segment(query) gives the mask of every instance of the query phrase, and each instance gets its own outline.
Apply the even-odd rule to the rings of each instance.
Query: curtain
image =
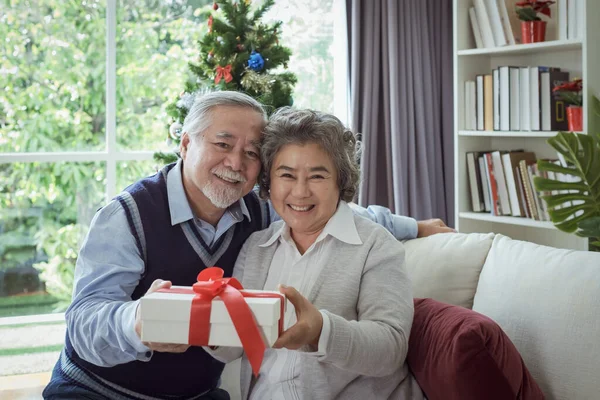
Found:
[[[348,41],[350,108],[350,128],[362,135],[363,153],[361,159],[361,184],[358,199],[360,205],[376,204],[386,206],[396,213],[420,219],[441,218],[450,225],[454,219],[453,168],[453,142],[452,1],[446,0],[345,0]]]

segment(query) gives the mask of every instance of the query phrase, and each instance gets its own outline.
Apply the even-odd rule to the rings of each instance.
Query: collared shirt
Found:
[[[272,260],[263,290],[278,290],[278,286],[282,284],[296,288],[304,297],[308,297],[321,271],[326,266],[322,263],[326,258],[327,253],[337,240],[352,245],[361,245],[362,242],[358,234],[351,209],[344,201],[340,201],[337,209],[315,241],[304,254],[300,254],[290,234],[290,228],[284,223],[281,229],[274,234],[264,243],[259,247],[277,246]],[[300,359],[295,352],[287,349],[267,349],[264,356],[262,372],[256,380],[249,399],[285,398],[285,392],[293,386],[295,391],[302,391],[301,385],[294,385],[293,381],[298,375]],[[321,357],[325,356],[331,323],[326,313],[321,312],[323,319],[323,325],[317,351],[309,354],[316,357]],[[294,307],[288,304],[284,321],[284,329],[288,329],[297,322]]]
[[[148,361],[152,354],[141,341],[134,329],[135,317],[138,301],[131,301],[131,297],[145,268],[144,261],[137,248],[135,239],[130,230],[125,211],[118,201],[113,200],[100,210],[94,217],[77,259],[73,292],[73,301],[66,313],[66,321],[71,342],[79,355],[86,360],[95,364],[108,367],[136,360]],[[195,217],[184,191],[181,168],[182,161],[169,171],[167,178],[167,192],[172,225],[176,225],[194,218],[205,243],[211,245],[244,218],[250,218],[245,202],[241,199],[228,208],[215,227]],[[409,239],[417,236],[417,225],[414,219],[392,214],[387,208],[372,206],[367,209],[354,205],[351,211],[385,226],[397,239]],[[269,202],[270,221],[280,220]]]

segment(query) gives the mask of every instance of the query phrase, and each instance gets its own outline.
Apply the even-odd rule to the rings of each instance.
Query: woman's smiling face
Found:
[[[277,212],[295,234],[313,234],[322,230],[336,211],[339,200],[340,193],[337,182],[337,171],[331,158],[318,144],[311,143],[300,145],[290,144],[281,148],[275,157],[270,174],[270,199]]]

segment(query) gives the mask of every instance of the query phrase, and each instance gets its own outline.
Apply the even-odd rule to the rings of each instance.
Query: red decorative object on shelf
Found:
[[[546,29],[547,21],[521,21],[521,26],[522,44],[544,42],[545,40]]]
[[[566,109],[567,114],[568,126],[568,130],[572,132],[583,132],[583,110],[581,106],[568,106]]]
[[[546,28],[547,22],[543,20],[540,16],[543,15],[549,18],[551,17],[551,11],[550,6],[556,3],[552,0],[537,0],[539,1],[530,0],[516,3],[516,10],[518,18],[521,22],[521,27],[522,43],[535,43],[545,41]]]

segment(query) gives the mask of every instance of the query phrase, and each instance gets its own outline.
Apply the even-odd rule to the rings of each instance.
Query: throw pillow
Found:
[[[446,400],[505,400],[509,399],[530,400],[544,399],[544,395],[530,374],[516,348],[508,337],[494,321],[483,315],[468,309],[439,302],[432,299],[414,299],[415,313],[409,342],[408,363],[413,374],[429,400],[441,399]]]

